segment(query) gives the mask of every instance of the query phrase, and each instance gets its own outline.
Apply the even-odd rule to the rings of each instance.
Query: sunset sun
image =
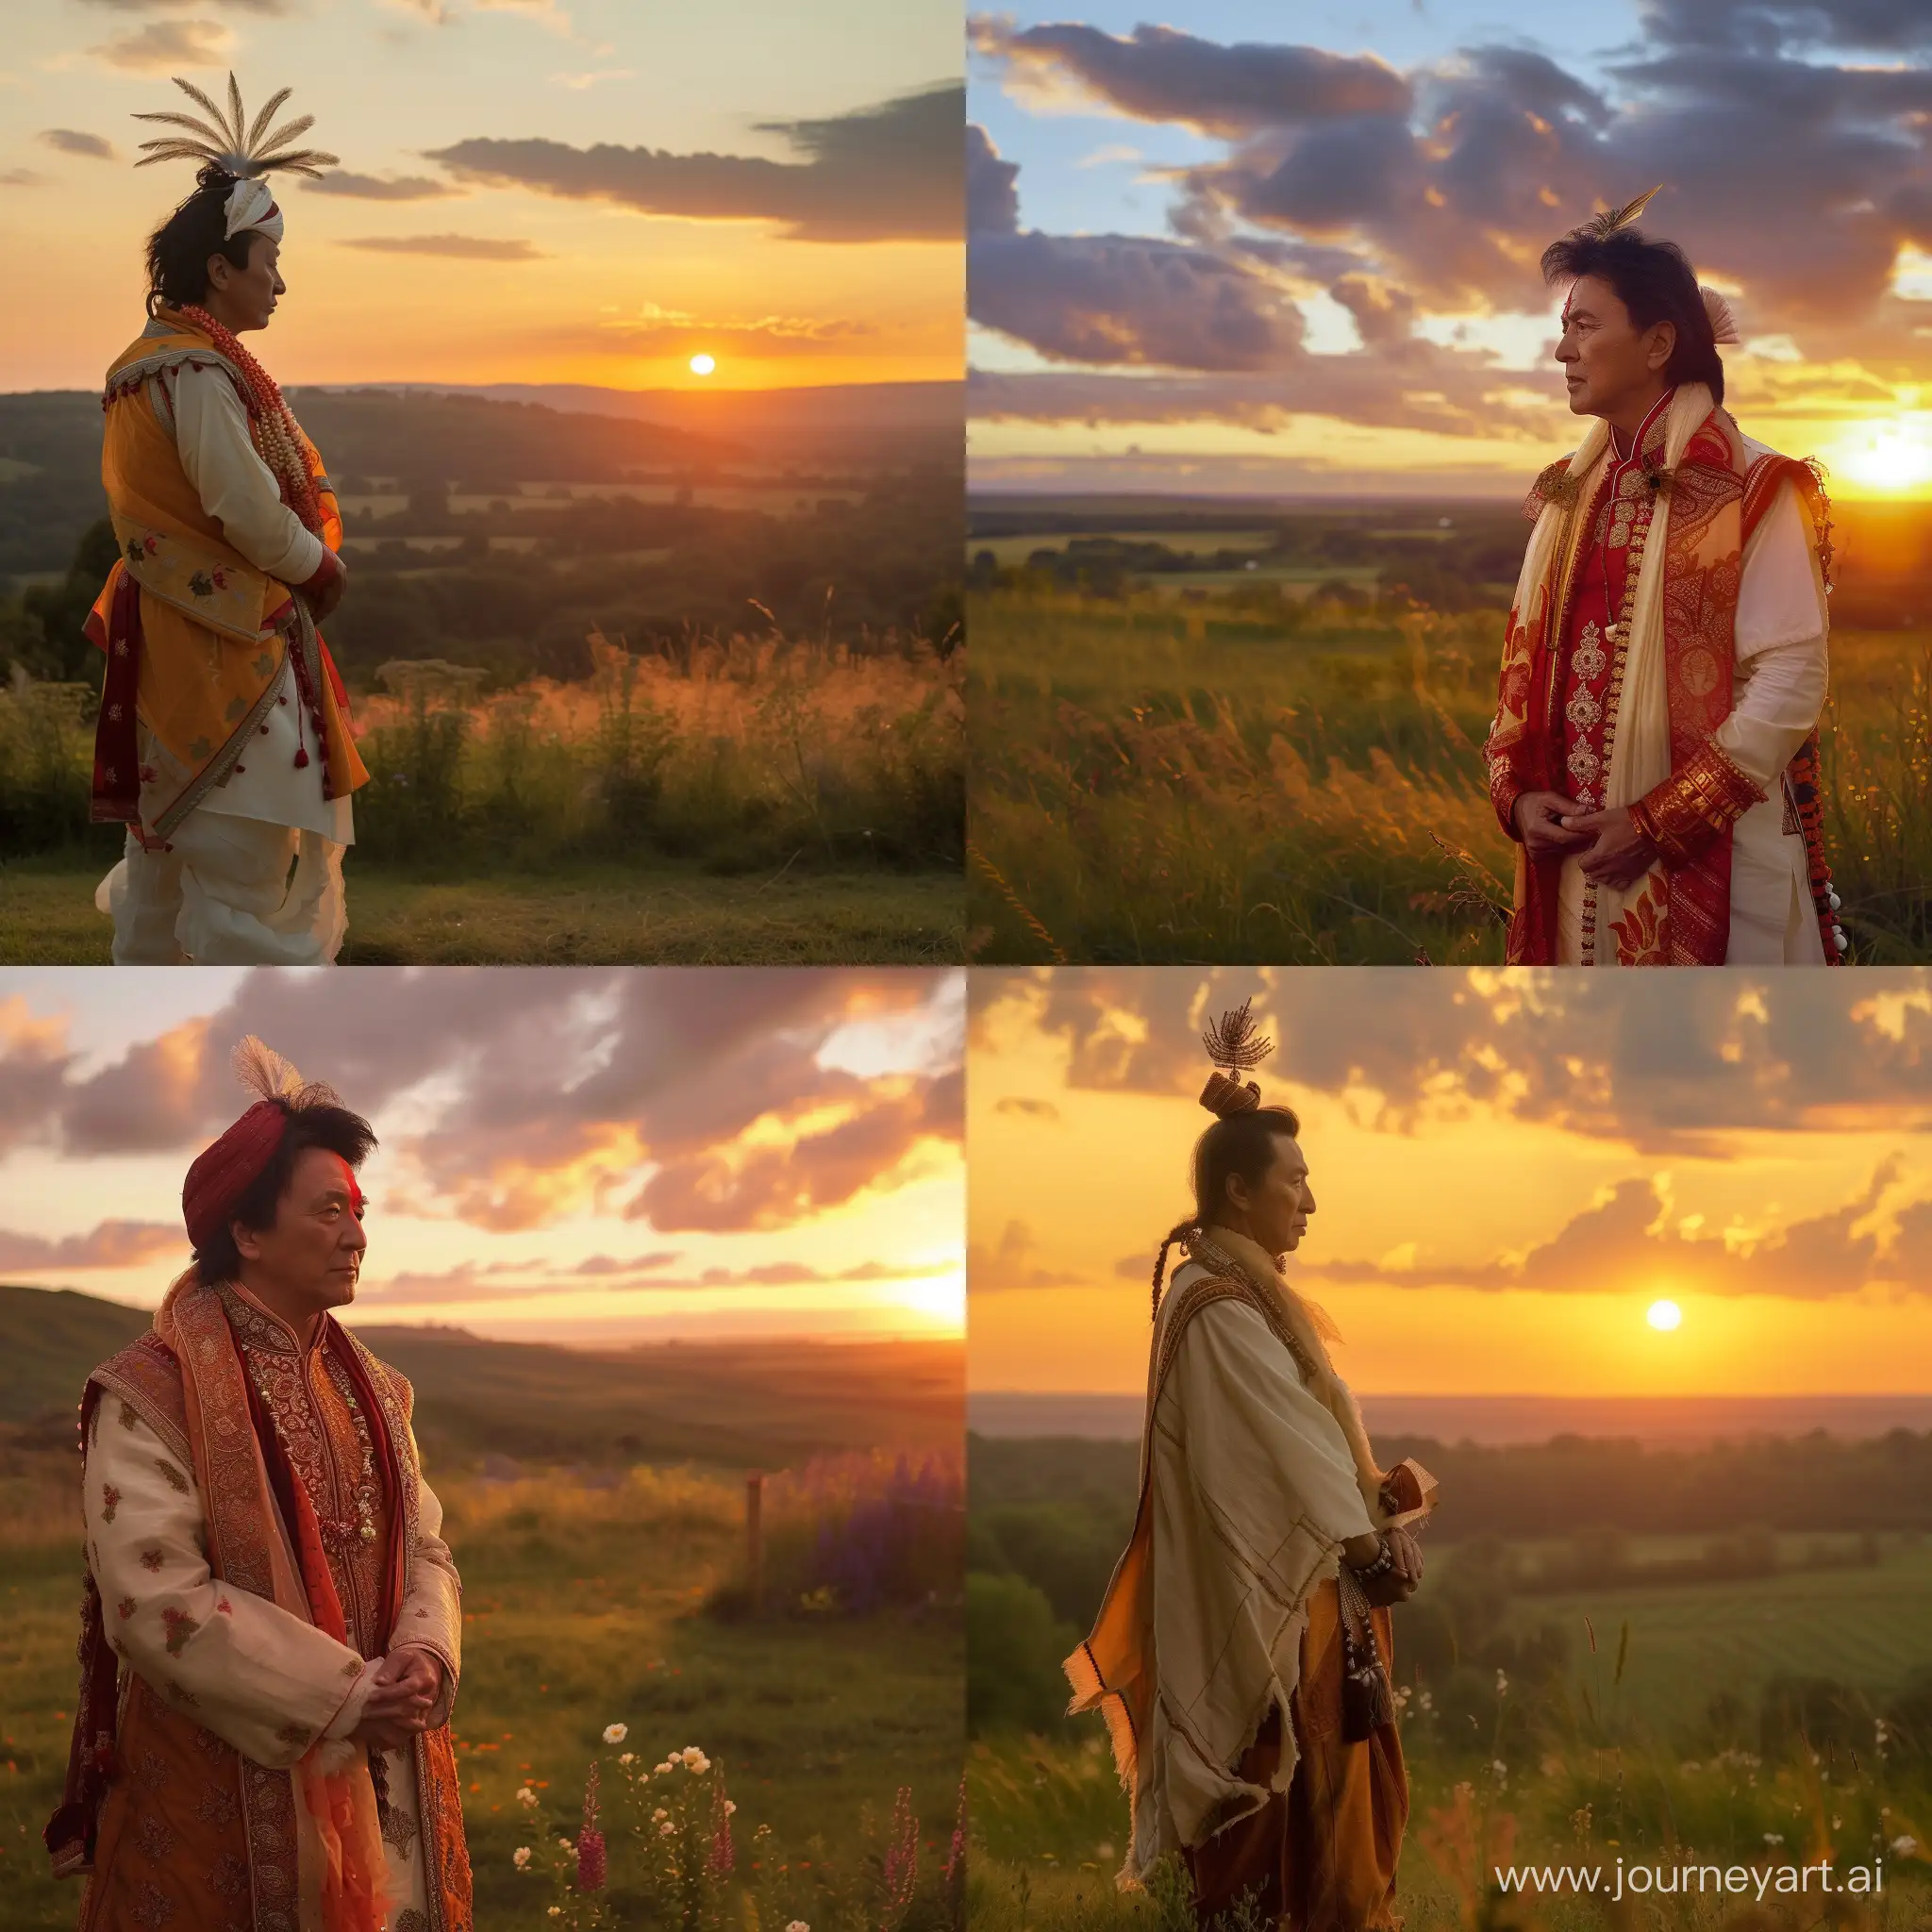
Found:
[[[1875,423],[1859,439],[1845,441],[1840,466],[1854,480],[1872,489],[1889,491],[1908,491],[1932,484],[1932,420],[1921,413]]]
[[[715,358],[708,353],[698,353],[690,358],[689,366],[692,374],[702,376],[711,375],[717,366]]]
[[[1675,1302],[1668,1299],[1659,1299],[1652,1304],[1647,1310],[1646,1320],[1653,1328],[1662,1332],[1674,1331],[1679,1327],[1682,1319],[1681,1309]]]

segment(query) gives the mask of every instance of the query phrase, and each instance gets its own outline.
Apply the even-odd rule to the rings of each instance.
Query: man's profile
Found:
[[[1542,472],[1524,509],[1535,521],[1507,628],[1497,711],[1486,748],[1491,799],[1518,853],[1507,955],[1510,963],[1602,965],[1837,964],[1848,948],[1823,848],[1816,727],[1827,690],[1826,506],[1815,470],[1744,435],[1725,409],[1721,341],[1738,340],[1726,305],[1700,284],[1680,249],[1631,228],[1649,194],[1559,238],[1542,256],[1544,279],[1568,283],[1557,349],[1572,413],[1594,419],[1576,452]]]
[[[1411,1594],[1421,1577],[1421,1552],[1391,1505],[1391,1474],[1377,1467],[1355,1401],[1327,1355],[1333,1326],[1282,1277],[1278,1257],[1299,1246],[1315,1206],[1293,1111],[1261,1105],[1257,1086],[1233,1077],[1273,1048],[1254,1036],[1245,1003],[1208,1037],[1217,1067],[1201,1100],[1217,1117],[1194,1150],[1195,1213],[1163,1241],[1154,1274],[1155,1307],[1136,1524],[1088,1640],[1066,1662],[1074,1711],[1102,1712],[1131,1802],[1131,1838],[1120,1882],[1141,1883],[1163,1856],[1178,1855],[1189,1868],[1200,1924],[1250,1901],[1261,1923],[1299,1932],[1356,1932],[1394,1925],[1395,1870],[1408,1810],[1408,1787],[1388,1674],[1393,1657],[1390,1605]],[[1188,1257],[1161,1295],[1168,1248],[1178,1241]]]
[[[237,1069],[261,1097],[190,1167],[182,1200],[194,1262],[170,1288],[148,1334],[93,1371],[80,1405],[86,1569],[79,1693],[63,1801],[44,1833],[57,1875],[88,1875],[81,1932],[171,1926],[218,1932],[470,1932],[471,1883],[449,1720],[460,1666],[460,1585],[413,1441],[410,1385],[347,1333],[330,1312],[353,1300],[366,1241],[358,1169],[375,1141],[368,1124],[251,1038],[237,1050]]]
[[[102,475],[120,555],[87,621],[87,634],[106,658],[92,783],[92,818],[127,825],[124,856],[95,897],[114,920],[114,963],[323,964],[337,958],[346,928],[341,855],[354,837],[350,793],[368,778],[349,731],[346,693],[316,624],[339,605],[346,587],[341,510],[322,461],[275,383],[239,337],[267,327],[287,288],[278,266],[285,219],[265,177],[272,169],[316,175],[335,156],[291,147],[309,119],[269,128],[286,89],[248,124],[232,75],[227,116],[185,80],[176,83],[209,113],[212,125],[180,114],[142,115],[186,130],[151,142],[141,164],[185,158],[201,161],[196,189],[149,238],[147,326],[115,359],[105,382]]]

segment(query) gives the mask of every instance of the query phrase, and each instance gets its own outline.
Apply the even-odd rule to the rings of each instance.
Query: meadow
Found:
[[[970,942],[974,958],[1001,963],[1259,961],[1300,964],[1501,962],[1514,851],[1493,818],[1482,768],[1507,583],[1499,583],[1513,526],[1472,530],[1463,576],[1429,561],[1434,530],[1351,529],[1312,513],[1276,517],[1273,547],[1241,563],[1236,530],[1218,528],[1181,550],[1174,531],[1113,529],[1083,563],[1066,535],[974,536],[969,591]],[[1823,723],[1827,851],[1857,961],[1890,965],[1932,958],[1932,629],[1854,593],[1835,606],[1831,699]]]
[[[1656,1578],[1547,1591],[1524,1585],[1576,1560],[1603,1529],[1572,1538],[1425,1537],[1426,1575],[1417,1596],[1393,1613],[1398,1721],[1412,1798],[1396,1902],[1408,1932],[1580,1932],[1598,1927],[1764,1932],[1805,1924],[1915,1929],[1932,1922],[1932,1539],[1911,1526],[1864,1536],[1766,1535],[1767,1574],[1723,1574],[1707,1536],[1629,1535],[1618,1554]],[[1024,1475],[1018,1449],[974,1487],[969,1527],[969,1795],[974,1834],[969,1907],[974,1926],[1015,1932],[1191,1932],[1185,1875],[1165,1870],[1146,1891],[1117,1892],[1112,1878],[1125,1852],[1126,1808],[1096,1719],[1065,1720],[1058,1663],[1090,1619],[1131,1506],[1093,1455],[1036,1443]],[[1868,1901],[1812,1899],[1804,1912],[1769,1891],[1757,1917],[1738,1898],[1627,1899],[1622,1912],[1582,1897],[1503,1898],[1489,1870],[1498,1864],[1598,1865],[1607,1874],[1620,1857],[1629,1863],[1769,1866],[1833,1858],[1847,1884],[1851,1865],[1881,1858],[1885,1886]],[[1059,1493],[1044,1502],[1041,1472],[1058,1470]]]
[[[947,961],[960,957],[964,728],[960,655],[918,638],[793,639],[770,628],[755,635],[688,634],[676,646],[645,652],[593,632],[589,677],[573,682],[541,676],[491,691],[483,669],[434,658],[379,665],[353,709],[371,780],[357,795],[346,963]],[[93,888],[119,850],[114,828],[85,828],[95,694],[87,684],[33,681],[18,671],[0,708],[0,962],[105,962],[111,934],[92,905]]]
[[[464,1582],[464,1672],[455,1721],[479,1925],[678,1926],[808,1923],[818,1932],[927,1932],[958,1922],[946,1871],[960,1779],[962,1648],[958,1604],[958,1463],[940,1454],[852,1453],[808,1459],[766,1484],[767,1558],[763,1614],[747,1614],[742,1478],[717,1466],[656,1464],[534,1472],[505,1481],[432,1464]],[[71,1454],[20,1442],[0,1442],[0,1597],[7,1614],[0,1660],[0,1873],[9,1930],[72,1925],[79,1889],[51,1880],[38,1836],[64,1775],[74,1676],[76,1548]],[[586,1782],[594,1762],[601,1789],[602,1874],[593,1891],[579,1863]],[[688,1885],[665,1889],[665,1860],[683,1860]],[[648,1814],[662,1804],[677,1824],[666,1836]],[[728,1819],[729,1859],[718,1859],[719,1818]]]

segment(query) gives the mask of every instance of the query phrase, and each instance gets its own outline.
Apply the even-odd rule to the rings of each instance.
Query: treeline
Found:
[[[1748,1526],[1787,1533],[1932,1529],[1932,1434],[1899,1428],[1880,1437],[1850,1441],[1817,1431],[1803,1436],[1724,1441],[1697,1449],[1646,1448],[1636,1441],[1566,1435],[1541,1444],[1445,1444],[1426,1436],[1378,1436],[1375,1452],[1385,1464],[1412,1455],[1440,1478],[1442,1495],[1428,1534],[1442,1542],[1486,1535],[1523,1540],[1565,1538],[1592,1525],[1634,1535],[1731,1534]],[[1066,1506],[1131,1512],[1137,1480],[1138,1446],[1131,1442],[1061,1439],[1026,1441],[974,1436],[969,1465],[970,1505],[976,1515],[1015,1506]]]

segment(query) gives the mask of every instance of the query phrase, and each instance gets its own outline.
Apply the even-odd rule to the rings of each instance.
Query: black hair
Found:
[[[226,199],[239,177],[210,161],[199,171],[196,188],[149,237],[145,251],[149,286],[146,308],[151,318],[162,303],[172,307],[201,304],[208,287],[208,260],[219,252],[238,269],[246,270],[255,231],[245,230],[231,239],[225,235]]]
[[[1201,1134],[1193,1151],[1191,1178],[1195,1204],[1194,1217],[1176,1224],[1161,1241],[1153,1276],[1153,1309],[1157,1313],[1170,1249],[1175,1242],[1205,1230],[1226,1206],[1226,1181],[1238,1174],[1251,1185],[1258,1184],[1274,1162],[1275,1140],[1299,1136],[1299,1116],[1286,1106],[1271,1106],[1220,1118]]]
[[[1621,228],[1602,237],[1586,229],[1575,230],[1549,245],[1541,258],[1544,282],[1590,275],[1609,284],[1624,306],[1639,333],[1667,320],[1675,325],[1675,343],[1662,374],[1667,384],[1703,383],[1710,390],[1714,403],[1723,403],[1725,373],[1692,265],[1680,248],[1671,242],[1648,239],[1633,228]]]
[[[218,1232],[195,1249],[194,1259],[201,1279],[209,1282],[238,1279],[242,1260],[231,1231],[234,1223],[255,1231],[274,1226],[280,1203],[289,1191],[294,1164],[302,1153],[316,1147],[337,1154],[352,1170],[358,1168],[378,1141],[369,1121],[338,1105],[317,1105],[288,1110],[288,1122],[275,1155],[229,1208]]]

